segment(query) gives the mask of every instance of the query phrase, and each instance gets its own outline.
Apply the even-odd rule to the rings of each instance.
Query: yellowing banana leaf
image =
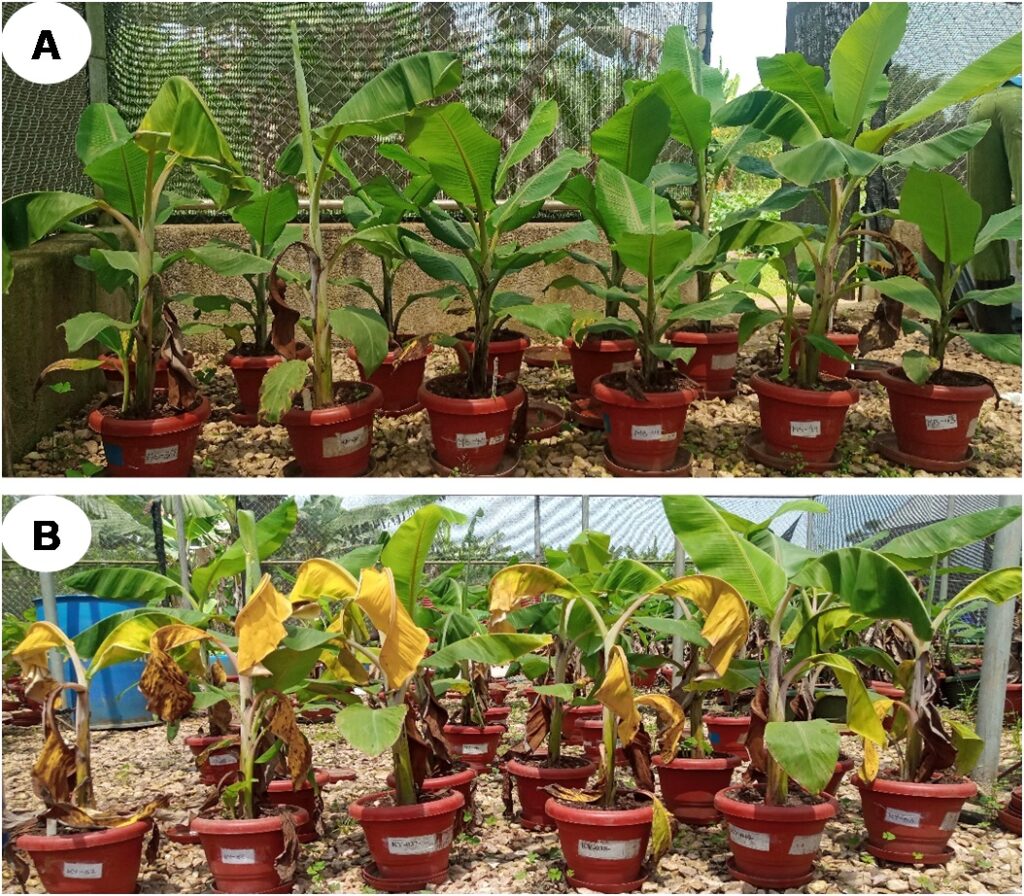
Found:
[[[355,600],[359,607],[364,610],[378,630],[381,639],[380,666],[386,678],[389,689],[400,688],[412,676],[425,653],[430,640],[427,633],[415,624],[410,615],[398,600],[393,577],[390,569],[377,570],[373,568],[362,569]]]
[[[749,630],[749,612],[745,601],[729,583],[720,578],[703,575],[692,575],[673,579],[657,589],[656,593],[685,598],[693,602],[701,611],[705,618],[701,634],[710,644],[706,651],[706,660],[720,676],[724,674],[737,650],[746,642]]]
[[[618,737],[623,744],[631,743],[640,725],[640,717],[635,705],[631,682],[631,675],[624,651],[619,645],[615,645],[612,650],[604,680],[594,695],[599,702],[613,712],[619,718]]]
[[[546,593],[551,593],[566,597],[570,597],[578,593],[577,589],[563,576],[543,566],[535,564],[516,564],[500,571],[492,578],[488,590],[490,617],[487,627],[492,631],[514,631],[505,621],[507,614],[519,608],[525,600],[538,597]]]
[[[288,599],[279,593],[271,582],[269,574],[264,574],[254,592],[235,619],[235,631],[238,637],[237,666],[239,674],[249,675],[257,665],[276,649],[287,633],[283,623],[291,614],[292,606]]]
[[[358,583],[348,571],[326,559],[316,558],[304,562],[299,568],[295,582],[288,598],[294,605],[309,601],[316,602],[323,596],[334,601],[354,596],[358,589]]]
[[[11,655],[18,663],[21,668],[27,696],[41,701],[52,687],[47,660],[48,650],[64,648],[74,652],[73,642],[56,626],[46,621],[37,621],[30,626],[25,637],[12,651]]]
[[[545,788],[551,795],[557,799],[574,803],[591,803],[596,802],[602,798],[602,794],[600,790],[595,789],[586,791],[577,789],[567,788],[558,784],[552,784]]]
[[[649,859],[651,867],[655,868],[660,860],[667,852],[672,844],[672,818],[661,801],[651,793],[653,816],[651,834],[649,845]]]
[[[343,648],[337,651],[324,650],[320,657],[320,662],[324,664],[324,669],[320,676],[320,680],[329,680],[357,685],[365,684],[369,681],[367,671],[351,651],[347,648]]]
[[[945,720],[949,727],[952,735],[951,739],[956,750],[955,770],[962,775],[969,775],[973,770],[979,759],[984,748],[984,740],[968,725],[946,718]]]
[[[850,660],[838,654],[820,654],[809,658],[810,663],[825,666],[831,670],[847,697],[847,725],[854,732],[882,746],[886,744],[886,733],[876,712],[874,704],[858,673],[856,668]]]
[[[635,699],[637,705],[650,707],[656,711],[659,721],[659,744],[662,761],[669,762],[675,758],[678,743],[683,733],[686,722],[686,715],[681,706],[674,700],[666,695],[656,694],[644,694]]]
[[[863,759],[858,773],[863,781],[870,782],[874,780],[878,773],[880,761],[880,748],[872,740],[865,738],[861,741],[863,745]],[[894,701],[885,697],[880,697],[873,701],[873,708],[879,721],[883,721],[892,709]]]
[[[117,663],[139,659],[150,652],[150,639],[170,617],[162,614],[132,616],[124,620],[109,632],[96,650],[89,665],[88,674],[92,678],[101,670]]]
[[[147,699],[147,709],[156,714],[163,722],[174,722],[184,717],[190,710],[194,701],[194,696],[189,688],[189,677],[168,653],[155,644],[151,649],[138,685],[139,689]]]
[[[82,829],[123,827],[152,817],[158,809],[166,807],[169,803],[169,796],[161,795],[135,811],[125,814],[110,812],[78,806],[65,802],[59,803],[50,807],[45,817],[53,818],[70,827]]]

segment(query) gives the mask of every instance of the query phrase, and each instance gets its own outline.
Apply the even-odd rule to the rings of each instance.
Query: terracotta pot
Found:
[[[1017,787],[1013,791],[1006,807],[998,811],[997,824],[1004,829],[1021,837],[1022,831],[1022,787]]]
[[[604,419],[609,450],[613,460],[623,466],[639,470],[664,470],[673,468],[683,434],[688,407],[697,396],[696,391],[684,388],[665,393],[644,393],[646,401],[638,401],[627,393],[606,385],[607,376],[596,380],[592,386],[592,394],[600,403],[600,409]]]
[[[144,839],[152,828],[152,820],[144,820],[120,827],[103,830],[53,836],[25,834],[17,838],[16,846],[29,854],[47,893],[92,893],[125,894],[137,892]]]
[[[876,778],[871,784],[863,781],[855,774],[851,782],[860,790],[863,818],[867,833],[866,850],[876,857],[902,864],[941,864],[953,855],[947,844],[956,827],[960,811],[965,801],[976,795],[978,787],[971,781],[953,784],[903,782]]]
[[[498,360],[498,377],[514,381],[518,380],[523,357],[530,344],[529,338],[519,334],[516,338],[503,340],[492,340],[488,346],[488,360],[487,365],[488,375],[492,375],[494,359]],[[474,343],[472,339],[459,339],[472,359],[474,351]],[[460,370],[464,373],[468,372],[466,362],[460,352],[459,357]]]
[[[280,779],[271,781],[268,788],[267,797],[270,803],[274,805],[291,806],[303,809],[308,815],[307,821],[296,828],[300,842],[307,843],[320,839],[317,827],[321,812],[322,803],[319,792],[330,782],[330,776],[324,771],[317,769],[315,773],[316,789],[312,787],[308,781],[303,782],[303,786],[296,791],[290,779]]]
[[[749,757],[745,744],[741,739],[745,737],[750,726],[751,717],[747,715],[743,716],[730,716],[707,714],[703,716],[703,721],[708,731],[708,738],[715,752],[731,754],[745,760]]]
[[[464,796],[458,791],[443,792],[428,800],[411,806],[372,806],[373,802],[390,793],[386,791],[365,796],[350,804],[349,813],[363,828],[369,850],[376,866],[371,877],[364,869],[364,877],[375,886],[398,892],[412,892],[432,883],[440,883],[447,879],[451,846],[453,840],[456,816],[464,807]]]
[[[281,881],[275,866],[275,859],[285,849],[281,817],[276,815],[250,819],[194,818],[191,823],[191,830],[198,835],[218,891],[224,893],[250,893],[291,892],[292,881]],[[310,821],[306,810],[296,808],[291,814],[297,829]]]
[[[870,680],[869,685],[870,689],[876,693],[884,697],[895,700],[902,700],[905,693],[903,689],[889,682],[881,680]]]
[[[738,358],[739,342],[738,330],[728,329],[705,333],[697,331],[679,330],[672,333],[670,339],[672,346],[694,348],[695,352],[690,361],[676,360],[678,370],[696,382],[707,398],[733,396],[735,392],[734,380]]]
[[[643,688],[652,688],[657,684],[658,668],[654,667],[641,669],[633,672],[632,677],[633,686]]]
[[[260,355],[237,354],[233,349],[224,355],[223,361],[232,371],[239,397],[240,413],[233,416],[234,423],[241,426],[253,426],[259,423],[260,393],[262,383],[268,371],[282,362],[284,358],[278,354]],[[305,360],[311,357],[311,349],[302,342],[296,345],[297,358]]]
[[[501,725],[467,726],[448,724],[443,729],[445,738],[453,755],[478,772],[486,771],[494,760],[505,728]]]
[[[1022,683],[1008,683],[1006,687],[1006,692],[1004,706],[1004,715],[1011,718],[1021,718],[1022,714]]]
[[[603,740],[603,719],[582,718],[576,722],[574,731],[579,742],[583,747],[585,756],[596,765],[601,762],[601,748]],[[629,762],[622,747],[616,747],[615,756],[615,765],[620,766],[626,766]]]
[[[498,724],[507,727],[508,719],[512,708],[504,706],[488,707],[484,712],[485,720],[488,724]]]
[[[473,798],[474,784],[478,771],[470,767],[465,767],[449,774],[425,778],[422,787],[425,792],[434,793],[449,790],[460,792],[464,799],[464,808],[472,811],[474,806]],[[396,785],[394,773],[388,773],[386,780],[389,789]],[[461,830],[460,815],[457,819],[456,831]]]
[[[742,763],[738,756],[729,755],[704,758],[677,758],[666,764],[659,755],[652,760],[658,776],[663,801],[666,807],[679,821],[692,826],[704,826],[718,821],[722,816],[714,806],[714,795],[730,786],[734,770]]]
[[[495,706],[504,706],[511,690],[507,685],[491,681],[488,685],[488,692],[491,703]]]
[[[280,420],[287,430],[295,458],[305,476],[358,476],[364,474],[369,467],[372,445],[374,412],[380,407],[383,397],[379,389],[372,385],[370,394],[360,400],[342,405],[310,411],[295,409],[288,411]]]
[[[464,399],[443,397],[430,390],[435,381],[431,380],[420,386],[419,397],[429,416],[432,439],[437,458],[444,466],[469,474],[486,475],[497,470],[506,451],[515,411],[527,397],[525,392],[519,384],[506,394],[495,397]]]
[[[651,830],[653,812],[650,804],[627,810],[604,810],[578,805],[568,805],[550,797],[546,804],[546,814],[555,821],[562,851],[568,868],[572,869],[570,884],[609,893],[627,892],[639,888],[643,878],[642,865],[646,853]]]
[[[372,384],[381,390],[383,397],[381,410],[385,415],[396,416],[405,413],[412,413],[419,409],[418,391],[423,381],[428,356],[433,350],[433,345],[428,343],[424,347],[422,355],[406,359],[400,363],[395,363],[402,349],[390,350],[378,368],[368,379],[362,366],[359,362],[355,347],[350,347],[347,353],[349,358],[356,362],[361,380]],[[403,335],[398,338],[403,345],[415,337]]]
[[[216,786],[222,780],[234,781],[239,769],[239,738],[231,735],[207,736],[195,736],[185,737],[185,742],[196,759],[202,783],[208,786]],[[230,739],[232,744],[210,751],[211,747]],[[200,763],[199,758],[206,750],[210,750],[205,759]]]
[[[820,353],[819,373],[837,377],[841,379],[848,375],[852,367],[851,363]],[[851,357],[855,354],[859,346],[859,334],[836,331],[831,331],[826,334],[827,339]],[[799,361],[802,343],[806,332],[802,329],[793,334],[790,356],[790,368],[795,368]]]
[[[168,417],[151,420],[125,420],[117,416],[108,416],[95,409],[89,414],[88,425],[102,440],[108,475],[116,477],[181,477],[189,475],[198,438],[203,425],[210,415],[210,402],[204,396],[196,408]]]
[[[754,374],[750,384],[758,395],[761,431],[768,448],[780,454],[798,454],[811,463],[824,463],[830,460],[841,436],[848,408],[859,400],[859,392],[853,387],[839,391],[821,391],[780,384],[761,374]]]
[[[638,345],[633,339],[605,339],[589,335],[580,345],[572,339],[564,339],[563,344],[569,351],[576,392],[581,396],[590,396],[594,380],[607,374],[631,369]]]
[[[601,718],[604,709],[599,705],[586,705],[582,706],[568,706],[564,708],[562,726],[562,742],[567,745],[582,745],[583,740],[576,728],[578,722],[587,719]]]
[[[546,807],[551,795],[542,788],[555,784],[569,788],[584,788],[589,778],[596,768],[592,761],[577,758],[565,757],[580,764],[575,767],[546,768],[539,764],[510,759],[504,768],[514,779],[521,808],[519,822],[525,829],[532,830],[555,827],[554,819],[547,814]]]
[[[113,353],[104,353],[99,356],[102,361],[100,368],[103,373],[111,393],[124,391],[124,379],[120,361]],[[164,359],[158,358],[155,365],[154,378],[154,389],[166,391],[168,384],[168,364]],[[129,387],[134,389],[136,385],[136,366],[135,361],[129,360]]]
[[[714,799],[714,807],[723,815],[728,827],[728,840],[732,857],[727,867],[733,878],[749,882],[762,889],[783,890],[802,886],[814,877],[813,864],[819,853],[821,836],[827,822],[837,814],[838,804],[834,797],[829,796],[822,803],[793,806],[770,806],[763,803],[749,803],[733,799],[734,789],[730,788],[719,792]]]

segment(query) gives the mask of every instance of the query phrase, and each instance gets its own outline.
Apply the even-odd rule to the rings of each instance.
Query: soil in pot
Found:
[[[838,788],[846,774],[851,771],[855,763],[853,759],[841,754],[834,768],[833,774],[821,793],[835,797]],[[763,785],[765,781],[765,775],[751,766],[747,772],[751,779],[759,785]],[[790,790],[801,789],[799,785],[790,777],[788,784]]]
[[[735,396],[736,390],[734,381],[738,357],[738,331],[731,328],[717,327],[708,332],[687,328],[676,330],[670,335],[670,341],[675,346],[695,349],[694,354],[689,361],[676,360],[676,364],[679,371],[694,381],[700,388],[703,397],[710,398],[720,397],[727,400]]]
[[[510,759],[505,766],[505,771],[514,779],[521,808],[519,823],[528,830],[553,828],[556,822],[546,813],[546,805],[551,795],[543,789],[554,784],[569,788],[581,789],[585,787],[589,778],[596,768],[592,761],[578,757],[561,756],[555,765],[548,759]]]
[[[708,738],[715,752],[731,754],[744,760],[748,758],[747,749],[743,741],[750,726],[751,719],[750,715],[740,716],[732,716],[713,714],[706,714],[702,718],[708,732]]]
[[[272,805],[297,807],[302,809],[308,814],[308,820],[296,829],[300,842],[307,843],[319,839],[318,825],[323,805],[321,791],[330,781],[329,773],[318,769],[315,773],[316,789],[312,787],[307,779],[297,791],[293,786],[290,779],[281,779],[270,781],[267,793],[267,799]]]
[[[286,413],[281,420],[288,432],[294,455],[303,474],[307,476],[361,476],[369,467],[372,445],[374,412],[380,407],[383,397],[379,389],[369,384],[344,381],[335,384],[335,404],[331,407],[307,411],[297,407]]]
[[[902,864],[941,864],[953,856],[947,843],[956,827],[964,802],[977,794],[977,786],[968,779],[950,779],[945,782],[927,783],[906,782],[880,776],[868,784],[855,774],[851,782],[860,790],[863,818],[867,833],[866,850],[878,858]]]
[[[634,340],[623,334],[607,334],[601,337],[589,336],[578,345],[573,339],[566,339],[563,343],[569,352],[576,393],[581,397],[591,396],[592,385],[595,380],[607,374],[631,370],[638,346]]]
[[[827,822],[836,815],[838,808],[835,798],[830,796],[812,796],[800,791],[790,792],[785,806],[770,806],[765,803],[763,789],[747,786],[730,788],[719,792],[714,799],[714,806],[723,815],[728,831],[728,841],[732,856],[728,864],[730,876],[767,890],[781,890],[803,886],[814,877],[813,865],[819,853],[821,837]]]
[[[660,756],[654,757],[653,764],[657,773],[663,801],[667,809],[680,821],[691,826],[704,826],[718,821],[722,816],[714,806],[715,794],[730,786],[734,771],[741,763],[741,758],[726,753],[704,758],[677,758],[666,764]]]
[[[515,414],[527,397],[520,385],[508,380],[499,380],[495,397],[474,398],[469,396],[464,375],[454,374],[435,378],[422,385],[418,397],[428,413],[434,450],[438,461],[446,467],[470,474],[487,475],[497,470],[506,452]]]
[[[653,814],[649,800],[640,794],[622,793],[615,808],[605,809],[589,804],[570,804],[550,797],[545,807],[547,815],[555,821],[562,850],[567,866],[572,872],[569,882],[574,886],[580,886],[606,893],[628,892],[639,888],[646,876],[642,867],[650,836]]]
[[[194,735],[185,738],[185,742],[196,759],[202,783],[208,786],[215,786],[222,780],[234,781],[239,769],[239,737],[230,735],[208,736]],[[231,740],[230,744],[214,749],[210,749],[227,740]],[[200,760],[204,753],[204,758]]]
[[[204,423],[210,415],[210,403],[202,396],[193,408],[183,411],[172,408],[166,404],[166,393],[158,392],[155,396],[153,417],[145,420],[122,419],[120,415],[120,401],[109,400],[88,415],[88,426],[101,437],[107,465],[107,475],[117,477],[182,477],[190,474],[197,441]]]
[[[506,730],[503,725],[466,726],[453,724],[446,724],[443,729],[445,738],[453,755],[478,772],[487,771],[494,760],[502,737]]]
[[[420,803],[407,806],[395,805],[391,790],[364,796],[349,805],[349,814],[362,826],[375,867],[364,871],[364,877],[372,886],[397,892],[411,892],[447,880],[451,845],[453,840],[456,815],[464,808],[464,797],[459,791],[444,791],[426,794]]]
[[[529,338],[517,331],[502,328],[492,332],[488,348],[488,358],[487,365],[488,373],[493,373],[494,362],[497,358],[498,377],[514,381],[518,380],[523,357],[530,344]],[[474,355],[473,330],[461,332],[457,336],[471,359]],[[464,374],[468,372],[465,357],[458,353],[460,369]]]
[[[659,371],[657,390],[643,392],[644,401],[639,400],[628,391],[627,373],[608,374],[596,380],[592,387],[593,396],[599,402],[611,457],[619,465],[637,470],[652,471],[668,470],[674,466],[684,430],[688,407],[697,396],[697,391],[684,387],[684,380],[672,371]]]
[[[281,817],[276,814],[252,819],[196,818],[191,822],[191,830],[198,835],[218,891],[224,893],[248,893],[291,892],[292,881],[282,881],[276,869],[275,860],[285,849]],[[296,808],[290,813],[297,829],[308,823],[309,817],[305,810]]]
[[[433,345],[427,344],[411,352],[399,361],[403,346],[415,338],[411,335],[399,335],[398,340],[399,345],[391,348],[376,371],[368,379],[353,346],[348,349],[348,357],[356,362],[361,380],[370,383],[381,390],[383,397],[381,412],[388,416],[396,416],[414,412],[419,409],[418,391],[423,381],[428,356],[433,350]]]
[[[758,373],[753,376],[750,384],[758,396],[761,432],[767,448],[782,458],[797,456],[809,463],[822,464],[830,461],[841,436],[848,408],[859,400],[859,392],[846,380],[830,378],[822,379],[816,389],[803,389],[779,382],[773,373]]]
[[[51,836],[28,834],[18,837],[15,847],[29,854],[47,893],[97,893],[120,894],[135,893],[138,889],[138,879],[144,842],[152,827],[152,820],[146,820],[116,828]]]
[[[859,348],[859,334],[856,330],[836,329],[828,332],[826,338],[852,358]],[[821,353],[818,372],[839,378],[844,378],[849,374],[853,363],[826,355]],[[794,370],[799,361],[805,331],[801,329],[795,334],[791,345],[790,362],[790,368]]]
[[[900,452],[923,461],[952,462],[965,459],[968,455],[971,439],[976,428],[983,403],[996,393],[988,379],[976,374],[937,370],[927,385],[919,386],[911,382],[900,367],[892,367],[879,378],[888,393],[891,420]]]
[[[562,740],[565,745],[582,745],[584,741],[580,733],[577,729],[577,723],[585,719],[598,719],[602,717],[603,707],[596,705],[568,706],[563,710]]]

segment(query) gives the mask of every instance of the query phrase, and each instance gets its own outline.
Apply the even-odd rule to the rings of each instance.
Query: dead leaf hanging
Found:
[[[175,315],[168,304],[164,304],[161,312],[166,332],[160,353],[161,357],[168,365],[168,380],[167,401],[172,408],[185,410],[193,407],[197,401],[198,385],[189,368],[194,364],[194,356],[184,347],[184,337]]]

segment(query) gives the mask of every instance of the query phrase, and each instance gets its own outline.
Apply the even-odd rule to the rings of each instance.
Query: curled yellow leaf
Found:
[[[354,601],[365,612],[379,632],[381,643],[379,662],[390,689],[400,688],[413,674],[424,656],[429,642],[427,633],[415,624],[408,612],[398,599],[393,574],[389,568],[381,569],[367,568],[362,570]]]
[[[878,773],[880,757],[878,748],[873,741],[864,738],[863,745],[863,760],[858,773],[862,780],[869,783],[874,780]]]
[[[684,730],[686,722],[686,715],[681,706],[669,696],[658,694],[645,694],[636,698],[635,702],[639,706],[646,706],[655,710],[659,720],[659,744],[662,761],[669,762],[675,758],[677,747]]]
[[[507,614],[517,609],[530,599],[535,599],[548,592],[568,597],[576,592],[576,588],[564,577],[542,565],[525,563],[512,565],[501,570],[491,580],[488,590],[489,614],[488,629],[493,632],[513,632],[514,628],[505,621]]]
[[[300,604],[317,601],[323,597],[333,600],[339,600],[354,596],[358,589],[358,583],[347,570],[328,560],[321,558],[306,560],[299,568],[294,585],[287,599],[293,604]]]
[[[640,717],[635,704],[631,682],[631,677],[625,653],[620,646],[614,645],[602,684],[595,694],[596,699],[615,714],[619,718],[618,731],[619,740],[624,744],[631,743],[640,725]]]
[[[239,674],[250,675],[261,662],[276,649],[288,632],[282,623],[291,616],[292,606],[288,599],[279,593],[271,582],[269,574],[264,574],[255,590],[235,619],[235,631],[238,637],[237,665]]]
[[[717,577],[702,575],[690,575],[671,580],[657,589],[658,593],[684,598],[693,602],[705,617],[701,634],[709,643],[705,656],[708,663],[720,677],[724,675],[734,655],[746,642],[749,632],[749,611],[745,601],[729,583]]]
[[[30,697],[41,702],[53,687],[53,682],[50,676],[47,658],[48,650],[63,648],[74,653],[74,646],[70,639],[56,626],[46,621],[37,621],[30,626],[25,637],[14,649],[11,654],[21,668],[26,694]]]

